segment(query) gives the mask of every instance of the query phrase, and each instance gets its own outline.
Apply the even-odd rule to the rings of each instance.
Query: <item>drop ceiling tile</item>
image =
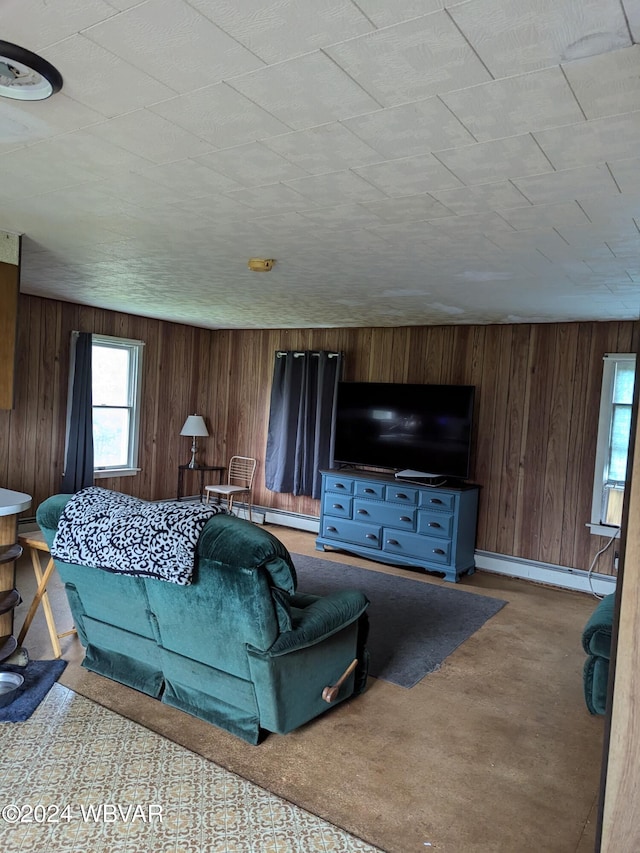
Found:
[[[540,204],[508,209],[498,209],[497,212],[514,228],[519,231],[532,229],[551,228],[558,226],[572,225],[580,225],[590,222],[587,216],[576,201],[557,204]]]
[[[489,82],[460,91],[447,93],[441,96],[443,101],[480,142],[582,121],[584,117],[576,100],[560,68],[548,68],[543,70]]]
[[[366,210],[379,217],[382,221],[397,222],[415,220],[427,220],[453,216],[452,212],[428,194],[423,194],[363,204]]]
[[[216,151],[198,159],[198,161],[222,174],[226,175],[239,185],[248,187],[266,185],[299,177],[306,176],[305,171],[259,142],[254,142],[223,150]]]
[[[495,77],[505,77],[554,65],[560,62],[612,51],[631,44],[624,14],[618,0],[510,0],[509,4],[501,0],[470,0],[450,7],[448,11],[465,36]]]
[[[143,107],[148,103],[172,97],[174,91],[138,69],[128,64],[119,57],[97,45],[80,35],[75,35],[40,51],[42,56],[57,67],[64,79],[64,94],[108,118]]]
[[[84,36],[177,92],[184,93],[263,66],[262,61],[183,0],[148,0],[139,5],[83,31]]]
[[[612,194],[618,193],[618,189],[613,180],[609,171],[605,165],[589,166],[514,179],[514,183],[527,198],[534,204],[552,204],[558,202],[566,202],[597,193]]]
[[[504,181],[490,184],[431,192],[432,196],[440,201],[448,208],[457,214],[462,215],[480,213],[502,207],[507,208],[520,206],[528,201],[510,182]]]
[[[618,186],[623,194],[640,192],[640,158],[631,158],[623,160],[617,160],[609,161],[608,165]]]
[[[372,201],[385,198],[384,193],[350,170],[317,176],[307,177],[285,182],[287,185],[315,204],[323,206],[335,206],[353,202],[361,202]]]
[[[312,53],[249,73],[229,81],[231,86],[293,129],[300,130],[374,110],[380,105],[371,97],[324,53],[317,51]]]
[[[241,3],[231,3],[226,0],[190,0],[191,5],[267,63],[276,63],[346,39],[352,38],[373,29],[373,25],[354,3],[346,3],[339,0],[298,0],[294,3],[283,4],[282,0],[245,0]]]
[[[511,231],[495,232],[490,235],[492,241],[506,252],[514,252],[524,250],[534,249],[548,257],[555,253],[563,257],[573,257],[575,253],[554,229],[547,229],[530,233],[519,231]]]
[[[549,170],[550,164],[532,137],[527,134],[436,152],[437,158],[467,185],[490,183],[502,178],[511,178],[545,172]]]
[[[1,13],[2,23],[2,39],[24,46],[30,50],[38,52],[46,46],[70,37],[85,28],[116,15],[116,9],[103,0],[58,0],[54,3],[50,3],[45,0],[3,0]]]
[[[226,197],[236,202],[240,202],[260,214],[294,212],[307,209],[314,204],[289,187],[281,184],[275,184],[258,188],[248,188],[228,193]]]
[[[491,76],[445,11],[438,12],[343,42],[324,49],[342,68],[381,104],[391,106],[416,100],[490,80]]]
[[[462,182],[457,178],[431,154],[386,161],[353,169],[356,173],[375,186],[388,196],[402,196],[452,188],[462,186]]]
[[[631,32],[634,38],[634,42],[637,43],[640,41],[640,0],[622,0],[622,5],[624,9]]]
[[[149,168],[139,172],[143,177],[156,182],[170,189],[176,197],[191,198],[196,198],[239,188],[241,185],[234,180],[213,170],[202,163],[187,159]]]
[[[608,118],[591,120],[578,124],[535,133],[535,138],[556,169],[562,169],[637,156],[640,136],[640,110],[632,113]]]
[[[568,63],[563,66],[567,78],[587,117],[591,119],[615,115],[640,109],[640,44],[598,56],[594,56]]]
[[[242,204],[228,194],[216,194],[216,195],[181,201],[174,203],[171,209],[175,211],[176,221],[179,221],[180,216],[183,212],[192,217],[196,217],[203,223],[210,222],[216,224],[216,232],[219,225],[232,220],[241,220],[246,219],[249,212],[246,206]]]
[[[385,0],[358,0],[358,5],[377,27],[385,27],[425,15],[443,8],[446,0],[395,0],[392,4]]]
[[[265,139],[262,143],[275,152],[286,158],[309,174],[323,174],[375,162],[380,159],[380,155],[339,122],[333,122],[303,131],[298,131]]]
[[[7,150],[46,139],[71,130],[88,126],[105,120],[103,115],[71,99],[60,92],[55,98],[34,102],[25,101],[17,102],[7,98],[0,99],[0,150]]]
[[[50,158],[50,162],[57,168],[65,162],[70,169],[79,168],[91,173],[93,179],[102,179],[131,170],[148,167],[149,161],[132,152],[128,151],[104,138],[95,136],[89,128],[65,134],[32,146],[30,150],[37,148]]]
[[[380,218],[370,211],[358,204],[347,204],[316,209],[311,209],[301,212],[302,217],[315,225],[334,230],[357,230],[380,224]]]
[[[104,139],[154,163],[160,164],[204,154],[212,150],[212,145],[155,113],[142,109],[112,119],[100,125],[96,125],[88,130],[90,134],[100,139]]]
[[[235,90],[224,83],[220,83],[152,105],[149,109],[220,148],[226,148],[286,132],[289,128],[270,114]]]
[[[385,158],[391,160],[425,154],[431,151],[467,144],[474,141],[473,137],[438,98],[430,98],[425,100],[400,106],[388,108],[346,120],[342,123]]]
[[[495,213],[485,213],[450,217],[438,220],[434,223],[439,230],[453,238],[473,238],[480,234],[492,239],[498,234],[506,233],[510,234],[515,233],[509,224]]]

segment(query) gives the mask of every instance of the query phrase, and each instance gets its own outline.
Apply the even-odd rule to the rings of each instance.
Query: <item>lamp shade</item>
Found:
[[[194,414],[188,416],[179,435],[195,437],[196,436],[200,437],[209,435],[206,425],[202,416]]]

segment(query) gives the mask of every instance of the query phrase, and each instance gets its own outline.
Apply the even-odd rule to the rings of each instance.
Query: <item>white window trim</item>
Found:
[[[623,361],[630,361],[636,364],[636,355],[632,353],[606,353],[603,358],[603,376],[598,424],[598,434],[595,457],[593,491],[592,497],[591,520],[587,525],[593,535],[605,536],[619,538],[621,529],[615,525],[603,524],[601,518],[603,473],[607,457],[613,405],[612,400],[616,364]]]
[[[92,334],[92,343],[104,343],[110,346],[116,346],[121,345],[131,349],[135,362],[132,369],[132,379],[133,383],[132,396],[134,401],[133,408],[133,436],[129,459],[130,465],[116,468],[112,467],[94,468],[94,479],[100,479],[125,476],[132,476],[140,472],[141,468],[137,466],[139,449],[139,432],[142,377],[142,353],[144,346],[143,341],[106,335]]]

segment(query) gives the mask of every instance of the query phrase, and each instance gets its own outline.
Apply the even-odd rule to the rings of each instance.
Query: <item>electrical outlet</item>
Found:
[[[614,569],[617,573],[618,569],[619,561],[619,552],[615,550],[614,554],[614,558],[613,563]]]

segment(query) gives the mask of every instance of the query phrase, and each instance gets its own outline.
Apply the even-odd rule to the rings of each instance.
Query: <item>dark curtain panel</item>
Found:
[[[276,353],[271,397],[265,468],[266,487],[272,491],[319,498],[321,489],[320,469],[329,467],[332,457],[332,448],[334,405],[342,363],[342,355],[326,352],[289,352]]]
[[[73,493],[94,484],[94,456],[92,422],[92,335],[88,333],[79,333],[75,349],[75,359],[68,441],[65,469],[61,489],[63,493]]]

